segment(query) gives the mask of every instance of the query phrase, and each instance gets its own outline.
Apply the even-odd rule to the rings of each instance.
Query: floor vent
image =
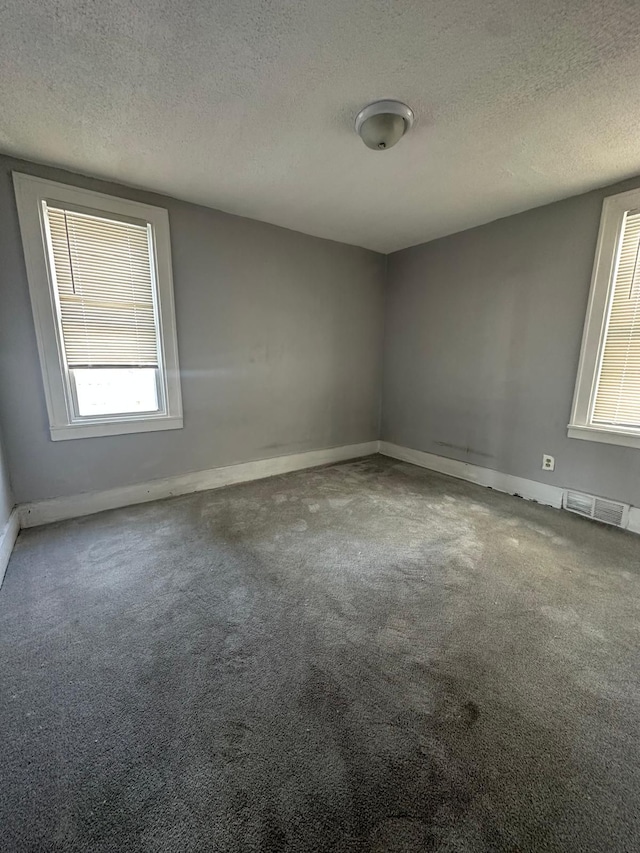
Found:
[[[564,494],[563,505],[565,509],[581,515],[601,522],[620,527],[626,527],[629,506],[624,504],[569,490],[565,490]]]

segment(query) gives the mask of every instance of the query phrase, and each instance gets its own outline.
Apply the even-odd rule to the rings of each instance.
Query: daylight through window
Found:
[[[64,349],[72,383],[74,403],[78,417],[158,411],[158,341],[151,260],[152,252],[150,228],[146,225],[117,221],[51,206],[45,203],[49,237],[50,260],[53,270]]]
[[[592,418],[592,423],[636,427],[640,426],[640,212],[628,212],[625,217],[610,297],[604,344],[600,364]]]
[[[568,434],[571,438],[640,447],[640,189],[608,197],[604,200],[576,386]]]
[[[175,321],[168,211],[162,208],[21,174],[13,174],[52,440],[57,440],[181,428],[183,424]]]

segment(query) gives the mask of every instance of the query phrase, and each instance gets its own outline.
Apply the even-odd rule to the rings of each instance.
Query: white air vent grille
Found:
[[[620,527],[626,527],[629,507],[628,505],[573,491],[565,490],[563,504],[565,509],[595,520]]]
[[[594,501],[593,497],[588,495],[584,495],[575,492],[567,491],[565,494],[565,508],[571,511],[590,517],[592,517]]]
[[[625,510],[629,508],[622,504],[596,498],[594,504],[593,518],[602,522],[618,526],[622,526],[623,521],[625,517]]]

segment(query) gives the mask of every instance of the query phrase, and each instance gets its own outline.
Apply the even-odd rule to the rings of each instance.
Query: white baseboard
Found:
[[[627,527],[626,529],[637,534],[640,534],[640,508],[633,506],[631,506],[629,510]]]
[[[0,584],[20,527],[26,528],[135,504],[211,489],[375,454],[379,452],[384,455],[460,479],[561,509],[564,489],[475,465],[382,441],[372,441],[364,443],[282,456],[201,471],[98,492],[93,492],[23,504],[14,509],[4,530],[0,535]],[[640,535],[640,508],[632,506],[629,511],[627,529]]]
[[[18,509],[16,506],[12,511],[2,531],[0,531],[0,586],[1,586],[14,545],[20,529],[20,521]]]
[[[18,506],[21,527],[26,528],[121,507],[269,477],[276,475],[374,454],[378,452],[378,440],[364,443],[293,454],[195,472],[102,491],[44,500]]]
[[[503,473],[469,463],[459,461],[381,441],[379,450],[381,454],[460,479],[479,484],[493,489],[557,508],[562,507],[563,488]]]
[[[514,495],[556,508],[562,508],[564,488],[506,474],[479,466],[400,446],[380,440],[378,449],[381,454],[477,484],[492,488],[498,491]],[[625,530],[640,534],[640,507],[630,506]]]

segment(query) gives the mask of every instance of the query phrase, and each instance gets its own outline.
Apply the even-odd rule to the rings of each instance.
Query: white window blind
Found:
[[[145,224],[131,223],[61,208],[44,203],[50,235],[50,252],[60,312],[60,322],[67,364],[71,368],[102,367],[158,367],[158,343],[151,258],[150,228]]]
[[[592,418],[593,424],[640,427],[640,212],[632,211],[625,214],[617,266],[615,271],[606,329],[605,341],[602,353]]]

